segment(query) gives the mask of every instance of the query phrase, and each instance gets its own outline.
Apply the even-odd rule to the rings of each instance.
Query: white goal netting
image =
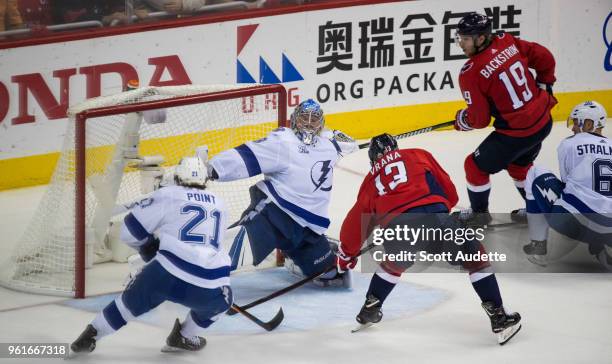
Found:
[[[70,118],[61,154],[48,188],[24,234],[9,258],[0,269],[0,283],[13,289],[60,295],[74,295],[77,273],[75,241],[77,214],[75,176],[77,172],[75,145],[75,116],[83,111],[102,108],[109,111],[103,116],[87,118],[85,132],[85,183],[84,220],[86,235],[86,266],[112,258],[109,236],[109,222],[122,220],[118,207],[138,200],[151,190],[151,184],[160,180],[163,172],[168,176],[182,157],[195,155],[197,146],[208,145],[210,157],[221,151],[235,147],[247,141],[261,138],[279,125],[278,94],[273,92],[256,95],[248,94],[254,87],[223,86],[192,86],[150,87],[92,99],[71,108],[68,113]],[[236,221],[250,202],[248,189],[259,177],[228,183],[209,183],[208,187],[219,193],[224,199],[230,211],[231,221]],[[156,110],[165,110],[165,122],[150,124],[141,111],[113,115],[113,109],[123,105],[132,105],[161,100],[162,104],[156,104]],[[221,97],[216,101],[197,102],[180,106],[173,104],[177,97],[209,94],[227,91],[231,96]],[[246,95],[236,96],[235,90],[245,90]]]

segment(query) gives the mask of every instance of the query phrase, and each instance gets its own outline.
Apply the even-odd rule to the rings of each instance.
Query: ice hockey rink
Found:
[[[224,317],[209,329],[207,347],[200,353],[167,354],[159,352],[176,317],[183,318],[186,310],[173,304],[165,304],[114,334],[101,340],[92,354],[71,360],[86,363],[450,363],[612,363],[612,275],[604,271],[580,246],[563,260],[569,272],[576,268],[584,273],[538,273],[535,266],[527,273],[502,273],[497,276],[506,307],[521,313],[523,328],[506,346],[499,346],[466,274],[407,272],[385,303],[383,322],[358,333],[349,332],[356,324],[354,318],[362,304],[371,274],[356,273],[354,288],[350,291],[339,289],[324,290],[307,286],[253,309],[252,313],[269,320],[281,305],[285,313],[285,320],[275,331],[268,333],[239,316]],[[20,293],[0,288],[0,342],[65,343],[73,341],[99,310],[118,293],[105,294],[79,300]],[[417,147],[429,150],[452,177],[460,195],[460,206],[468,205],[463,168],[464,159],[492,129],[464,133],[445,131],[428,133],[402,140],[399,147]],[[328,235],[336,238],[344,216],[353,203],[363,176],[369,169],[367,151],[363,150],[347,157],[336,167],[330,212],[333,221]],[[24,228],[45,186],[0,193],[0,234],[5,237],[19,236]],[[237,304],[245,303],[297,281],[282,268],[239,274],[232,278]],[[125,265],[106,264],[88,273],[88,293],[117,292],[127,271]],[[492,177],[491,211],[505,213],[521,206],[522,201],[507,174],[501,173]],[[557,171],[556,145],[571,132],[562,123],[556,123],[536,162]],[[15,362],[50,362],[52,359],[14,359]],[[507,232],[518,237],[527,236],[518,227]]]

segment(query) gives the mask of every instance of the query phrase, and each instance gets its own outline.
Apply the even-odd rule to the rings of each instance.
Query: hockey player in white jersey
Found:
[[[331,192],[334,166],[343,155],[357,150],[358,146],[354,140],[339,132],[323,132],[324,116],[320,105],[311,98],[297,105],[291,116],[291,128],[279,128],[271,132],[263,139],[248,142],[230,150],[220,153],[211,159],[208,168],[210,178],[220,181],[231,181],[263,174],[265,178],[250,188],[251,205],[243,214],[240,221],[241,229],[246,229],[246,234],[238,235],[248,238],[253,255],[253,264],[257,265],[275,249],[280,249],[293,267],[299,268],[298,273],[309,275],[324,271],[334,265],[335,256],[324,234],[330,224],[328,212]],[[349,285],[348,275],[337,273],[334,269],[314,282],[323,285]]]
[[[606,267],[612,267],[612,142],[601,134],[607,118],[606,112],[602,105],[594,101],[586,101],[574,107],[568,119],[568,125],[575,134],[563,140],[558,147],[558,155],[560,174],[560,180],[548,169],[535,165],[529,170],[526,181],[527,215],[531,242],[523,247],[524,252],[530,256],[530,260],[538,265],[546,262],[548,230],[550,226],[558,232],[574,240],[588,243],[590,252]]]
[[[74,352],[92,352],[98,340],[118,330],[128,322],[153,309],[165,301],[171,301],[189,307],[190,311],[182,323],[177,319],[162,351],[196,351],[202,349],[207,341],[199,335],[230,307],[232,300],[232,292],[230,288],[230,257],[218,245],[222,241],[227,221],[227,214],[224,202],[212,192],[205,189],[206,179],[206,167],[198,157],[188,157],[181,160],[175,171],[176,185],[162,188],[138,203],[125,218],[121,233],[122,241],[138,250],[144,261],[149,262],[120,295],[100,312],[71,346]]]

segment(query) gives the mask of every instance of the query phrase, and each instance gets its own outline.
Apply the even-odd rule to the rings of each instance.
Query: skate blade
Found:
[[[529,255],[527,258],[531,263],[542,267],[546,267],[547,265],[547,260],[545,255]]]
[[[355,333],[367,328],[373,325],[373,323],[367,323],[365,324],[361,324],[357,327],[351,330],[351,333]]]
[[[161,352],[168,353],[187,352],[187,350],[179,348],[166,345],[165,346],[161,348]]]
[[[519,322],[518,324],[508,328],[501,332],[496,334],[497,336],[498,341],[499,345],[503,345],[505,344],[517,334],[520,330],[522,326]]]
[[[82,358],[91,353],[91,352],[84,351],[86,352],[75,352],[70,349],[68,354],[62,359],[65,360],[74,360],[80,358]]]

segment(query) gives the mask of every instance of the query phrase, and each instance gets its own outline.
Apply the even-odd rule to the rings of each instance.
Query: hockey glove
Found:
[[[345,254],[340,246],[339,248],[338,246],[338,251],[336,252],[337,260],[337,269],[339,273],[343,273],[347,271],[348,270],[350,270],[354,269],[357,263],[358,259],[358,257],[352,257]]]
[[[355,140],[346,134],[341,131],[337,130],[333,130],[333,137],[336,141],[341,142],[351,143],[355,142]]]
[[[145,262],[149,262],[156,254],[159,249],[160,242],[158,238],[152,235],[150,235],[145,243],[138,248],[138,252],[141,257]]]
[[[333,130],[330,139],[334,139],[332,140],[338,143],[336,144],[340,147],[342,155],[349,154],[355,152],[359,150],[359,146],[358,145],[353,138],[349,136],[341,131],[337,130]]]
[[[541,89],[546,91],[549,95],[554,96],[553,91],[552,84],[548,84],[540,82],[536,82],[537,86]]]
[[[459,131],[469,131],[474,129],[470,126],[468,121],[467,118],[467,109],[460,109],[462,110],[458,110],[456,114],[454,128]]]

